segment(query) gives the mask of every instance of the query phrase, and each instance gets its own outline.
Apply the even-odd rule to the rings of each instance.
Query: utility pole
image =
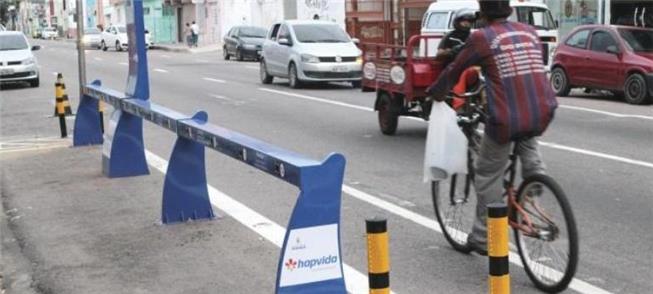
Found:
[[[84,27],[83,0],[76,0],[77,26],[77,37],[78,59],[79,81],[79,96],[81,100],[83,93],[83,88],[86,84],[86,77],[85,54],[83,40]]]

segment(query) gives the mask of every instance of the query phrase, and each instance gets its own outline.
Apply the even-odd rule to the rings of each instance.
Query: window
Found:
[[[264,29],[256,27],[242,27],[239,31],[239,37],[256,38],[265,38],[267,31]]]
[[[621,37],[625,40],[629,47],[631,47],[633,51],[638,52],[653,52],[653,31],[641,29],[618,29],[619,33]]]
[[[346,33],[337,25],[333,24],[322,25],[304,24],[299,25],[295,25],[293,26],[297,40],[298,42],[309,43],[346,43],[350,42],[350,40]]]
[[[589,35],[589,30],[582,30],[575,33],[575,34],[568,38],[565,44],[574,47],[582,49],[586,49],[587,42]]]
[[[145,15],[149,15],[150,13],[150,7],[143,7],[143,14]]]
[[[271,40],[276,40],[276,37],[280,27],[280,24],[275,24],[272,29],[269,38]]]
[[[591,50],[597,52],[607,52],[607,48],[611,46],[617,46],[617,43],[615,41],[608,32],[602,31],[597,31],[592,34],[591,46]]]
[[[425,28],[428,29],[441,29],[446,30],[449,26],[449,12],[434,12],[430,14],[429,13],[428,18],[425,22]]]
[[[556,29],[556,25],[550,12],[548,9],[535,7],[515,7],[513,14],[509,18],[510,21],[517,21],[523,23],[528,24],[534,27],[539,30],[552,30]]]
[[[6,35],[0,35],[0,51],[21,50],[27,49],[29,48],[25,38],[23,35],[15,34],[10,34]]]
[[[289,31],[287,26],[286,25],[282,25],[279,30],[278,37],[278,39],[284,39],[284,38],[289,40],[290,41]]]

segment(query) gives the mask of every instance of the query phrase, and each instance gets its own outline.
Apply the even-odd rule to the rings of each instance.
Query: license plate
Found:
[[[344,66],[334,66],[332,69],[333,72],[345,72],[349,71],[348,67]]]
[[[12,69],[0,69],[0,75],[10,75],[14,73],[14,70]]]

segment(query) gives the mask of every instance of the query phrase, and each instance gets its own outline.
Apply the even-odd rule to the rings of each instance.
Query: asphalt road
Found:
[[[391,240],[391,288],[398,293],[486,293],[487,260],[478,256],[459,254],[451,249],[442,236],[424,223],[423,218],[434,219],[428,184],[423,184],[421,172],[426,132],[426,122],[401,118],[397,136],[383,136],[378,129],[376,114],[371,109],[375,98],[374,94],[361,92],[344,83],[313,86],[299,90],[288,89],[287,81],[275,79],[274,85],[261,85],[258,76],[258,63],[252,62],[223,61],[219,52],[196,54],[172,53],[152,50],[148,52],[152,101],[184,113],[206,110],[210,122],[318,159],[332,152],[340,152],[347,158],[341,227],[343,257],[345,262],[361,273],[367,272],[364,219],[376,216],[388,217]],[[577,221],[580,237],[580,261],[574,284],[567,292],[596,293],[600,290],[616,293],[647,293],[653,286],[653,138],[653,106],[633,106],[599,94],[560,98],[561,106],[550,129],[541,139],[541,149],[550,174],[561,184],[570,199]],[[8,86],[0,92],[2,111],[2,141],[23,136],[57,136],[56,121],[44,117],[36,121],[22,122],[21,109],[6,109],[24,99],[26,105],[52,103],[55,72],[63,72],[70,97],[77,97],[77,68],[74,44],[54,41],[38,41],[44,47],[37,54],[41,68],[41,88],[33,89]],[[297,193],[296,189],[212,151],[207,151],[207,172],[209,184],[274,222],[285,227]],[[88,80],[100,79],[105,86],[121,90],[126,84],[127,60],[125,52],[88,50],[87,55]],[[259,249],[241,255],[243,263],[258,264],[262,258],[266,263],[255,268],[237,267],[241,271],[252,270],[258,275],[267,275],[263,282],[274,281],[278,248],[272,242],[264,242]],[[170,132],[145,123],[145,145],[150,152],[166,159],[170,152],[175,138]],[[512,284],[514,293],[537,293],[522,269],[511,263]],[[229,241],[233,244],[250,241],[259,236],[237,222],[231,221],[228,229],[233,235]],[[180,265],[181,272],[193,270]],[[253,273],[241,272],[245,277]]]

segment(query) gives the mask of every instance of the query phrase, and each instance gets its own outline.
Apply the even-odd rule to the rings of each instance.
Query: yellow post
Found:
[[[57,98],[57,99],[61,98],[63,107],[64,107],[64,115],[72,115],[72,111],[68,97],[66,93],[65,92],[65,85],[63,81],[63,77],[61,73],[57,73],[57,79],[55,85],[55,94]],[[55,116],[57,116],[58,115],[58,111],[55,106]]]
[[[387,223],[385,219],[368,219],[366,222],[367,237],[368,259],[368,264],[369,294],[390,294],[389,275],[390,268],[389,257],[389,238],[387,230]]]
[[[486,207],[488,212],[487,225],[488,255],[489,259],[489,294],[510,294],[509,259],[509,238],[508,215],[508,207],[504,204],[490,204]]]
[[[55,115],[59,117],[59,122],[61,135],[62,139],[67,137],[67,130],[65,116],[65,110],[63,94],[64,96],[63,85],[59,81],[59,75],[57,81],[55,84],[55,92],[56,98],[55,111]]]

